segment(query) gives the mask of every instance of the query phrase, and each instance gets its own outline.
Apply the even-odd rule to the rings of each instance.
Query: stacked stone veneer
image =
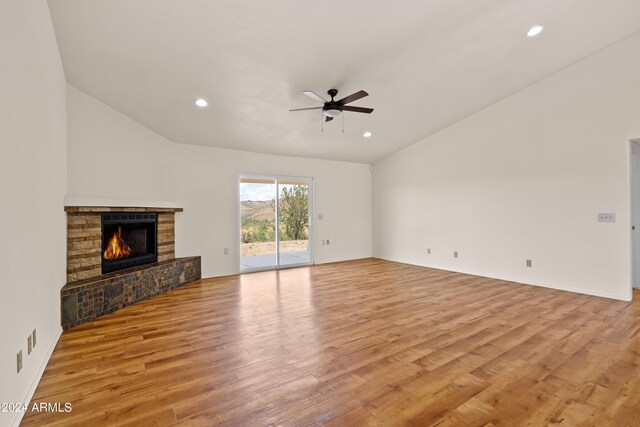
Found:
[[[157,212],[157,228],[158,262],[175,259],[175,212],[179,212],[183,209],[175,208],[88,207],[66,207],[67,215],[67,282],[72,282],[100,276],[102,272],[102,251],[101,214],[108,212]]]
[[[175,259],[175,213],[183,210],[179,208],[108,207],[91,207],[67,206],[67,283],[61,290],[62,318],[62,327],[66,329],[97,318],[126,306],[179,287],[201,278],[200,257]],[[158,262],[102,275],[102,242],[101,215],[108,212],[146,212],[157,213],[157,230]]]
[[[201,278],[201,262],[200,257],[188,257],[155,263],[107,274],[100,277],[69,283],[61,289],[61,319],[62,326],[65,330],[83,323],[95,320],[100,317],[149,298],[178,288]]]

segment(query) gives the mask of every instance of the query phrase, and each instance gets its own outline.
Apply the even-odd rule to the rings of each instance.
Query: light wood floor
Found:
[[[437,425],[441,426],[518,425],[640,425],[640,300],[633,304],[391,262],[371,259],[335,264],[204,280],[63,333],[35,394],[33,402],[72,402],[71,414],[26,414],[22,425],[168,425],[172,424],[249,426],[254,425]]]

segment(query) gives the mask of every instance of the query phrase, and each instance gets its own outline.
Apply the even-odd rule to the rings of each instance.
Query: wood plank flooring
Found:
[[[107,426],[122,425],[228,425],[232,426],[305,425],[356,426],[360,425],[517,426],[565,425],[640,426],[640,300],[629,303],[373,259],[367,259],[312,267],[203,280],[63,333],[31,402],[70,402],[74,407],[71,413],[26,413],[22,425]]]

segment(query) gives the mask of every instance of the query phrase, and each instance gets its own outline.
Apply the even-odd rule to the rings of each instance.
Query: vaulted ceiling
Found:
[[[265,0],[48,0],[68,82],[177,143],[205,145],[260,152],[369,163],[429,135],[640,30],[640,2],[636,0],[412,0],[393,2],[378,0]],[[364,88],[371,95],[353,104],[376,109],[371,115],[344,113],[344,134],[340,118],[322,126],[320,111],[288,112],[290,108],[316,105],[300,92],[310,89],[323,96],[329,88],[338,88],[340,97]],[[526,31],[535,24],[544,24],[545,30],[539,37],[527,38]],[[203,110],[193,104],[196,98],[205,97],[211,104]],[[368,140],[361,136],[366,130],[374,134]]]

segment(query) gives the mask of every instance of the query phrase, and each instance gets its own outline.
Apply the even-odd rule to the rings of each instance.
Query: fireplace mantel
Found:
[[[97,208],[118,207],[121,209],[154,209],[155,212],[161,212],[157,209],[167,209],[167,213],[170,209],[175,212],[183,211],[180,203],[173,201],[161,200],[139,199],[100,197],[75,196],[67,195],[64,200],[65,210],[68,208],[84,208],[82,209]]]
[[[144,207],[122,206],[65,206],[65,211],[69,213],[96,213],[119,212],[145,212],[168,213],[182,212],[184,208],[172,207]]]

